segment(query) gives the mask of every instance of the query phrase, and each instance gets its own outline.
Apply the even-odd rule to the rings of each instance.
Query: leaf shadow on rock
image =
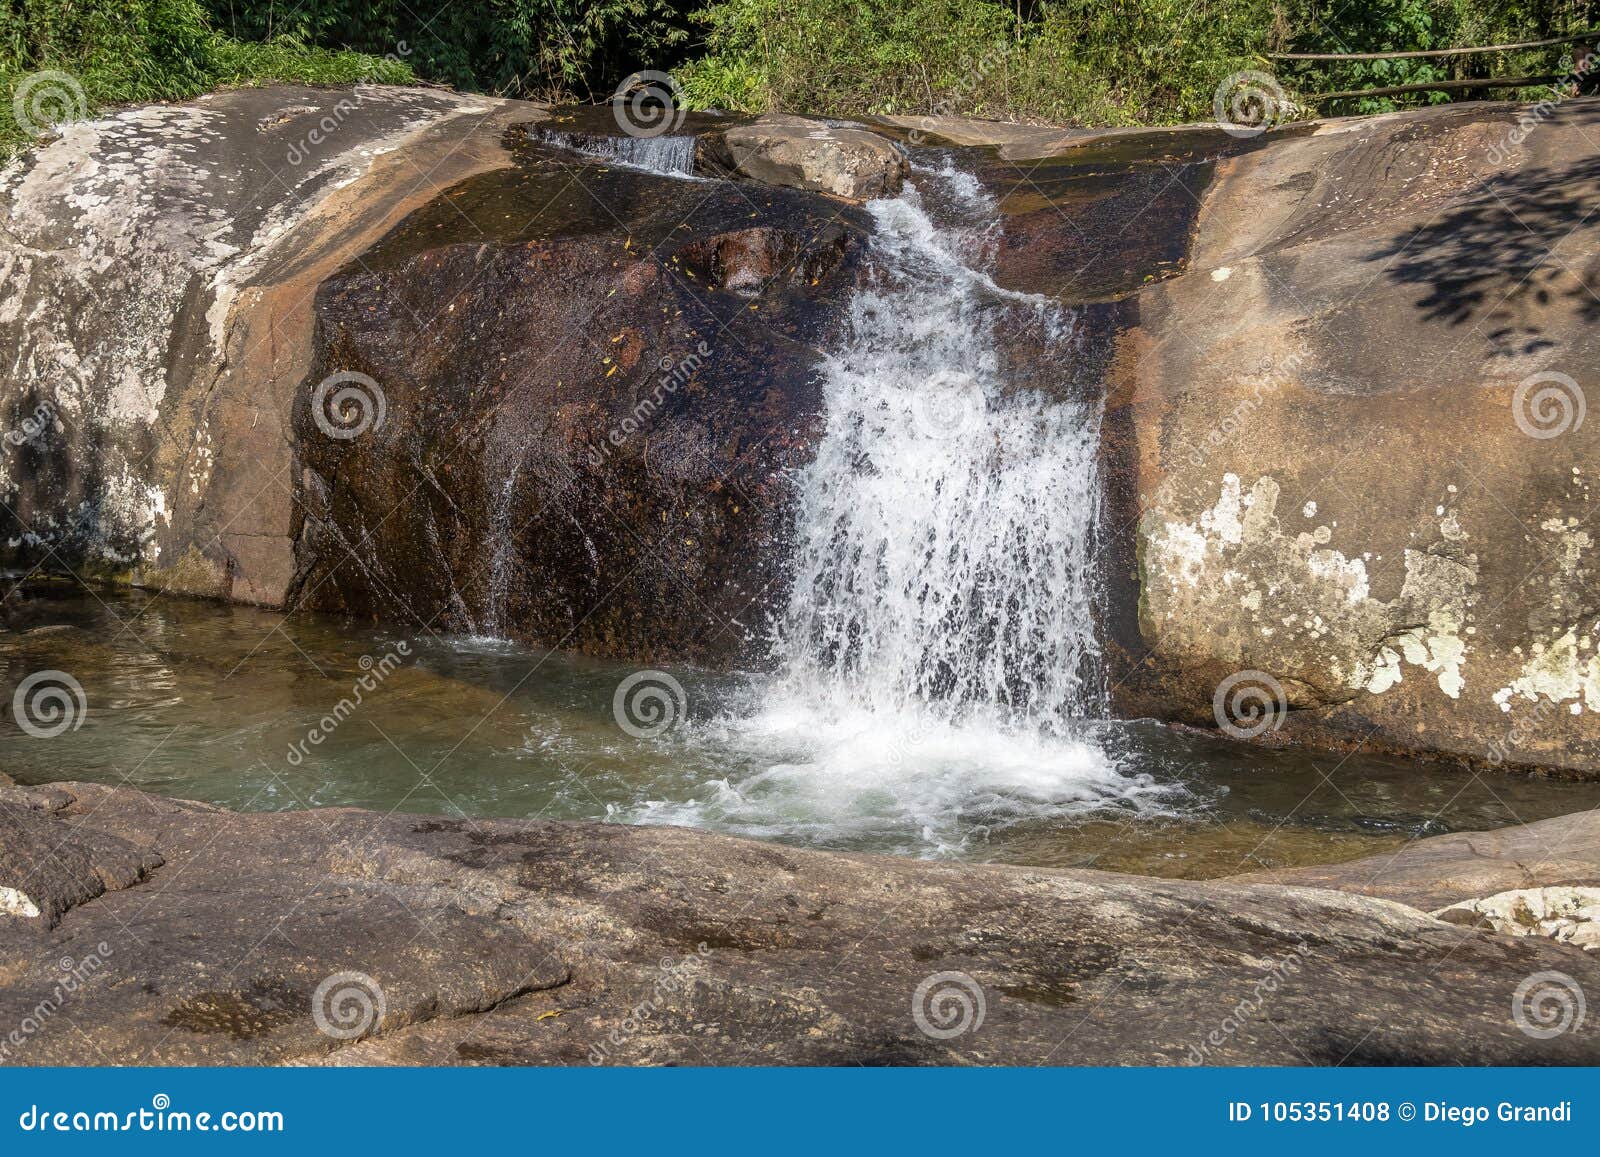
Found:
[[[1562,344],[1560,312],[1571,310],[1571,321],[1586,325],[1600,319],[1600,237],[1585,245],[1576,242],[1583,233],[1600,230],[1600,155],[1567,164],[1526,168],[1482,180],[1473,193],[1420,228],[1401,232],[1366,258],[1383,264],[1383,273],[1393,282],[1421,287],[1425,292],[1414,303],[1427,321],[1484,329],[1493,357],[1518,357],[1555,349]]]

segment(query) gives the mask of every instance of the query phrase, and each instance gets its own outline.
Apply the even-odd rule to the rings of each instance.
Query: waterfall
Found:
[[[957,220],[936,228],[917,190],[869,206],[875,219],[870,282],[853,301],[846,333],[825,366],[827,430],[815,460],[800,478],[794,585],[777,650],[790,691],[833,712],[857,710],[1056,736],[1073,735],[1076,720],[1105,714],[1092,609],[1099,404],[1007,387],[997,326],[1031,331],[1030,350],[1059,367],[1059,383],[1070,386],[1075,317],[1052,300],[1001,290],[987,273],[996,209],[969,174],[923,170],[916,179],[942,190]]]
[[[694,170],[696,139],[693,135],[665,135],[653,137],[642,137],[566,131],[535,126],[530,130],[536,138],[546,144],[617,164],[668,176],[691,177]]]
[[[685,823],[840,847],[868,847],[938,855],[963,847],[995,828],[1117,809],[1167,810],[1174,788],[1125,769],[1096,742],[1107,711],[1093,613],[1099,403],[1082,401],[1075,379],[1076,317],[1051,299],[1001,289],[991,276],[998,210],[973,177],[949,168],[915,167],[912,185],[898,198],[868,204],[875,223],[864,282],[823,368],[826,429],[814,460],[799,477],[791,598],[774,639],[775,674],[753,681],[746,701],[689,730],[684,798],[645,802],[618,814],[642,822]],[[1009,369],[1027,364],[1027,386]]]

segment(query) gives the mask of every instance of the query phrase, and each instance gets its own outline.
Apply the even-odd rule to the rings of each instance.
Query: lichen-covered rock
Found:
[[[713,172],[736,174],[769,184],[811,190],[859,201],[896,195],[902,187],[909,168],[906,158],[888,139],[865,129],[835,126],[822,121],[783,114],[772,114],[706,136],[699,141],[697,165]]]
[[[1582,420],[1600,344],[1600,225],[1588,211],[1600,189],[1599,105],[1578,100],[1561,106],[1531,134],[1518,129],[1514,105],[1469,105],[1313,126],[1217,161],[1183,271],[1138,293],[1138,322],[1120,342],[1105,423],[1112,520],[1128,536],[1111,589],[1120,710],[1213,725],[1266,739],[1424,754],[1478,763],[1600,774],[1600,602],[1596,599],[1591,470],[1600,446],[1600,425]],[[1232,719],[1238,675],[1265,713]],[[1122,576],[1137,577],[1137,599],[1123,597]]]
[[[0,169],[0,349],[6,350],[0,375],[0,542],[12,562],[46,562],[163,588],[269,604],[280,602],[291,576],[289,411],[310,364],[310,296],[320,278],[366,246],[402,213],[466,173],[506,160],[497,143],[508,117],[533,119],[540,107],[436,91],[365,86],[343,91],[278,87],[232,91],[185,104],[136,107],[61,126],[58,137]]]
[[[1591,951],[1600,952],[1600,887],[1551,887],[1513,890],[1460,902],[1434,912],[1435,918],[1472,927],[1484,927],[1504,935],[1521,936],[1542,936]]]

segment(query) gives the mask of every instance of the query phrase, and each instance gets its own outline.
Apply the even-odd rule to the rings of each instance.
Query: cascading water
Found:
[[[711,781],[709,797],[690,804],[648,804],[630,818],[703,824],[845,845],[863,837],[933,854],[960,846],[987,827],[1118,806],[1158,809],[1169,791],[1146,775],[1126,774],[1086,737],[1106,711],[1092,611],[1099,405],[1072,396],[1074,318],[1052,300],[1001,289],[986,272],[997,225],[996,208],[973,177],[948,168],[916,170],[914,183],[937,195],[951,220],[936,226],[919,189],[868,205],[876,225],[869,255],[870,279],[854,298],[846,330],[824,366],[827,429],[814,461],[800,477],[792,598],[775,643],[778,673],[753,686],[754,701],[711,726],[693,728],[695,741],[740,752],[753,772]],[[1002,329],[1060,368],[1058,397],[1008,383]]]
[[[535,136],[544,143],[590,157],[667,176],[692,177],[697,139],[691,135],[663,135],[652,137],[641,137],[566,131],[535,126]]]
[[[898,200],[875,202],[874,283],[854,299],[846,342],[827,362],[828,433],[802,482],[795,587],[779,646],[789,687],[831,710],[925,715],[934,720],[1068,736],[1074,719],[1101,714],[1096,643],[1091,616],[1091,555],[1097,508],[1098,406],[1006,388],[995,331],[1002,310],[1035,331],[1044,355],[1071,372],[1073,317],[1051,300],[1001,290],[974,263],[984,261],[996,210],[970,175],[939,173],[966,220],[937,230],[914,189]]]

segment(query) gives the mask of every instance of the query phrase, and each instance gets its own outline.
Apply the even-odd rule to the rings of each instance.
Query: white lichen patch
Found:
[[[0,886],[0,914],[25,918],[34,918],[40,916],[40,910],[36,902],[20,890],[10,887]]]
[[[1575,629],[1567,632],[1551,643],[1535,642],[1532,648],[1533,654],[1522,665],[1518,678],[1495,692],[1492,697],[1503,712],[1510,712],[1513,697],[1536,702],[1542,697],[1558,704],[1569,702],[1593,710],[1600,707],[1600,658],[1591,635],[1581,634]]]
[[[1341,701],[1362,690],[1380,694],[1402,683],[1405,664],[1425,670],[1443,695],[1459,699],[1467,685],[1469,609],[1476,596],[1477,558],[1461,549],[1467,536],[1448,511],[1436,552],[1413,547],[1404,549],[1406,574],[1399,596],[1388,602],[1374,597],[1368,563],[1385,552],[1340,549],[1332,523],[1301,532],[1285,529],[1276,514],[1281,485],[1269,475],[1260,477],[1247,489],[1239,475],[1224,474],[1217,500],[1191,521],[1152,511],[1141,524],[1142,613],[1146,634],[1179,652],[1290,676],[1325,701]],[[1298,511],[1309,518],[1317,511],[1309,499]]]
[[[1450,905],[1432,913],[1436,918],[1459,924],[1466,924],[1517,937],[1543,936],[1591,951],[1600,951],[1600,888],[1555,886],[1511,890]]]

